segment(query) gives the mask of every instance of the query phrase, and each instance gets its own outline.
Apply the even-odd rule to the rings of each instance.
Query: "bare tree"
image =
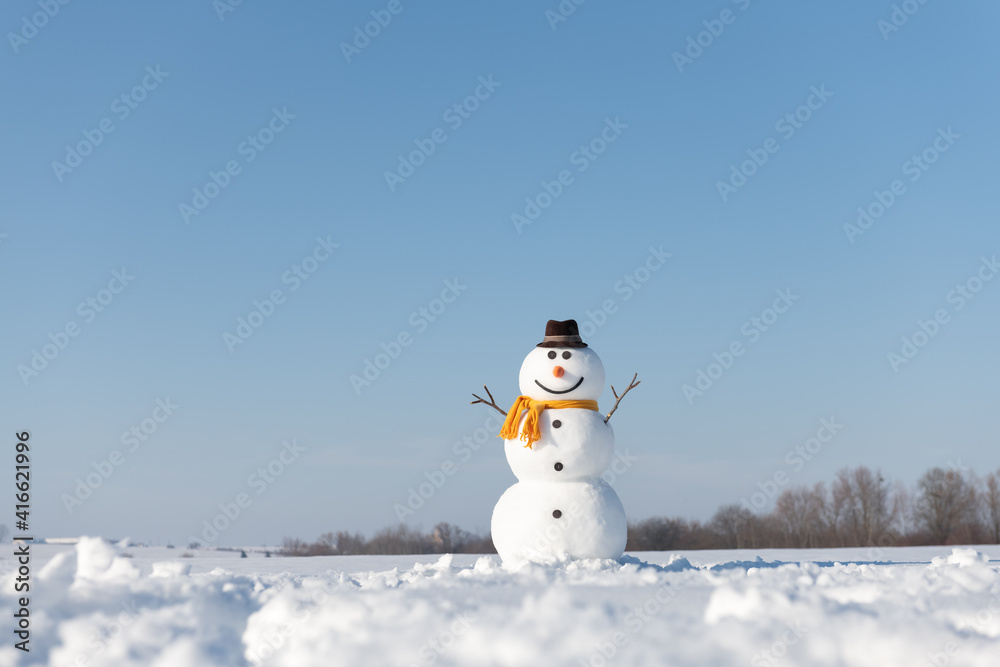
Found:
[[[944,544],[956,533],[964,529],[966,533],[976,522],[976,513],[977,496],[974,480],[968,479],[958,470],[945,470],[937,466],[924,474],[917,483],[918,494],[915,504],[915,515],[919,526],[925,529],[936,544]]]
[[[903,535],[916,532],[916,523],[913,498],[906,484],[898,479],[892,487],[891,500],[893,520],[889,533],[894,536],[894,541]]]
[[[748,548],[777,548],[781,543],[782,538],[780,525],[773,513],[765,515],[761,516],[755,515],[752,520],[748,523],[747,528]]]
[[[715,513],[706,528],[708,540],[718,548],[768,548],[776,546],[781,532],[777,521],[772,514],[758,515],[747,508],[737,504],[730,504],[722,507]]]
[[[353,536],[346,532],[342,531],[337,533],[329,532],[322,534],[315,542],[307,543],[301,540],[290,538],[285,538],[281,554],[288,556],[319,556],[357,554],[364,554],[366,543],[363,537],[359,534]]]
[[[337,531],[335,538],[335,545],[336,553],[340,555],[359,555],[367,553],[367,541],[361,533],[356,533],[352,534],[346,531]]]
[[[845,468],[838,471],[832,487],[832,497],[833,511],[836,521],[836,530],[841,546],[868,546],[876,544],[889,528],[894,518],[893,506],[890,502],[890,484],[883,477],[880,470],[873,472],[864,465],[853,469]]]
[[[311,545],[310,555],[333,555],[337,553],[336,546],[336,537],[333,532],[328,532],[321,535],[316,542]]]
[[[404,524],[399,524],[395,526],[384,528],[376,532],[368,543],[367,551],[371,554],[407,554],[434,553],[430,548],[428,537]]]
[[[787,546],[797,548],[813,548],[824,545],[830,522],[826,490],[821,482],[811,488],[803,486],[786,489],[777,499],[774,514]]]
[[[747,531],[750,523],[754,517],[754,513],[738,504],[728,504],[718,509],[713,516],[709,523],[709,528],[715,535],[720,548],[736,549],[745,548],[747,541]]]
[[[459,553],[470,542],[476,539],[476,536],[464,530],[457,526],[444,522],[436,524],[431,535],[431,542],[436,552],[441,553]]]
[[[284,537],[283,544],[281,551],[282,555],[289,556],[304,556],[308,555],[308,545],[302,540],[296,538]]]
[[[983,516],[986,527],[988,536],[994,544],[1000,544],[1000,470],[987,475],[985,483],[985,491],[983,494]]]
[[[655,517],[628,526],[628,548],[637,551],[661,551],[679,548],[683,536],[686,531],[683,520],[663,517]]]

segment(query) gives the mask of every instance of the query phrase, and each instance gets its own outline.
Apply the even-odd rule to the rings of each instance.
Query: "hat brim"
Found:
[[[536,347],[549,348],[579,348],[588,347],[587,344],[581,341],[577,342],[555,341],[544,341],[536,345]]]

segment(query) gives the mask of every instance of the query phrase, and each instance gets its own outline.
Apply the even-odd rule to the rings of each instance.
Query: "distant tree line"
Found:
[[[491,538],[471,533],[449,523],[438,523],[429,534],[402,524],[381,529],[368,540],[360,533],[350,533],[346,531],[330,532],[321,535],[317,541],[309,543],[293,538],[285,538],[281,552],[284,556],[298,556],[399,554],[470,553],[496,553]]]
[[[891,483],[880,472],[863,466],[838,470],[832,484],[790,487],[781,492],[770,512],[755,512],[744,505],[731,504],[721,507],[708,522],[674,517],[654,517],[628,525],[627,551],[661,551],[670,550],[851,547],[877,547],[958,544],[1000,544],[1000,470],[981,478],[968,469],[934,467],[923,475],[912,490],[901,483]],[[470,533],[449,523],[440,523],[428,534],[403,524],[382,529],[367,540],[361,533],[328,532],[312,543],[286,537],[281,553],[287,556],[460,553],[496,553],[490,537]]]
[[[829,488],[823,483],[788,488],[777,497],[774,507],[767,513],[754,512],[744,505],[732,504],[721,507],[707,523],[679,518],[655,517],[629,525],[627,549],[631,551],[736,548],[876,547],[955,544],[1000,544],[1000,470],[981,478],[969,470],[933,468],[921,477],[912,491],[900,483],[892,484],[880,472],[863,467],[840,469]]]

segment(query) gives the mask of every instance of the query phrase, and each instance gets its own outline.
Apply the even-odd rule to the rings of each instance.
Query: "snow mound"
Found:
[[[1000,651],[1000,577],[996,563],[977,550],[883,550],[884,562],[852,561],[846,551],[784,551],[761,556],[749,551],[627,555],[619,560],[581,560],[559,565],[526,564],[517,568],[503,567],[491,556],[391,557],[247,558],[198,550],[193,558],[171,559],[175,552],[129,546],[133,558],[123,557],[116,546],[93,537],[36,561],[38,572],[32,590],[32,651],[27,655],[6,642],[0,645],[0,666],[177,667],[234,666],[307,667],[332,665],[550,666],[611,665],[807,665],[819,667],[949,664],[994,667]],[[0,616],[11,619],[15,604],[11,573],[0,592]]]
[[[931,562],[931,567],[941,567],[950,565],[964,567],[981,566],[989,561],[988,556],[972,548],[954,548],[951,554],[945,557],[941,556],[933,558]]]

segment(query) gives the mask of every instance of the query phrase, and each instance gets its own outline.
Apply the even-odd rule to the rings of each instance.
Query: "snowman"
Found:
[[[525,358],[519,373],[520,395],[507,413],[501,410],[485,386],[490,402],[474,394],[477,403],[484,403],[507,415],[500,437],[505,439],[505,456],[518,481],[503,494],[494,509],[491,526],[493,543],[504,563],[523,561],[550,563],[575,558],[619,559],[625,550],[627,526],[624,508],[614,489],[601,478],[611,463],[615,446],[614,433],[608,422],[624,394],[639,384],[634,380],[620,396],[611,387],[617,401],[606,417],[597,410],[605,379],[605,371],[599,356],[581,340],[576,320],[548,321],[544,339]]]

